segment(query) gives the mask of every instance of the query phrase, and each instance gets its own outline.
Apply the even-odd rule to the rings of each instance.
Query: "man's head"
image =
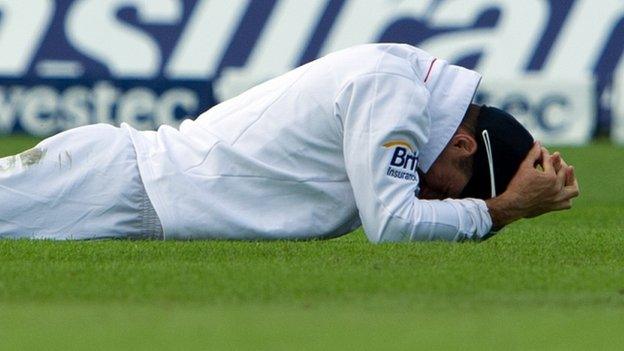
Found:
[[[474,197],[485,199],[492,197],[492,193],[499,194],[503,192],[533,144],[533,139],[529,132],[512,116],[503,111],[490,107],[471,104],[461,124],[443,151],[426,174],[421,174],[421,191],[419,197],[423,199],[436,199]]]
[[[423,199],[433,199],[458,198],[461,194],[464,188],[472,176],[473,158],[477,150],[476,129],[476,123],[480,110],[479,106],[471,104],[463,120],[458,129],[440,155],[432,165],[427,173],[420,175],[421,179],[420,185],[421,189],[419,197]]]

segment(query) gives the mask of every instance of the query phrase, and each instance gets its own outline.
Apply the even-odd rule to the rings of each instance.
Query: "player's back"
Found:
[[[336,98],[356,77],[380,72],[420,80],[419,70],[414,68],[420,61],[429,62],[430,55],[407,45],[377,44],[360,46],[334,53],[264,83],[207,111],[195,121],[185,121],[178,130],[164,126],[156,133],[134,134],[141,171],[149,194],[160,217],[167,237],[242,238],[304,238],[341,235],[359,226],[357,210],[344,164],[342,111],[337,111]]]
[[[338,174],[344,179],[345,173],[342,152],[342,123],[335,105],[337,96],[356,77],[381,71],[415,78],[415,71],[407,60],[417,49],[406,45],[386,44],[374,44],[355,47],[334,53],[259,85],[236,97],[217,105],[200,116],[197,120],[182,127],[183,134],[190,128],[202,128],[232,148],[244,153],[258,162],[266,163],[300,179],[319,178],[335,179]]]

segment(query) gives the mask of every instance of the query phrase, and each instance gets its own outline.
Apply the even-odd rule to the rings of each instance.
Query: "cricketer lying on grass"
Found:
[[[375,44],[359,46],[333,53],[262,84],[201,114],[195,121],[187,120],[177,129],[164,125],[156,131],[139,131],[125,124],[119,128],[102,124],[76,128],[44,140],[33,149],[0,160],[0,237],[50,239],[138,238],[184,239],[302,239],[338,237],[362,225],[371,242],[422,240],[450,240],[483,239],[514,220],[570,207],[570,199],[579,194],[573,171],[557,153],[549,155],[514,118],[500,110],[470,104],[481,78],[478,73],[450,64],[409,45]]]

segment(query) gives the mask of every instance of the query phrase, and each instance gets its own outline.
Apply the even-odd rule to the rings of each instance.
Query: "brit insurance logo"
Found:
[[[418,154],[414,147],[408,142],[404,140],[391,140],[383,144],[383,147],[392,151],[392,155],[386,171],[386,175],[395,178],[416,181],[417,179]]]

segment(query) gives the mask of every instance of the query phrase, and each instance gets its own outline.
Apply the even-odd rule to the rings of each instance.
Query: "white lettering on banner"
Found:
[[[5,0],[0,0],[0,11],[2,19],[0,22],[0,75],[11,76],[19,76],[24,74],[28,69],[54,14],[54,2],[51,0],[21,0],[17,1]]]
[[[119,90],[114,87],[109,83],[105,82],[99,82],[94,86],[93,93],[93,102],[95,111],[96,123],[105,123],[114,124],[115,122],[112,118],[113,112],[112,114],[113,107],[120,93]]]
[[[611,133],[612,140],[616,143],[620,145],[624,145],[624,118],[622,112],[622,107],[618,106],[618,114],[614,116],[612,128]]]
[[[180,124],[180,121],[174,118],[176,109],[181,108],[185,111],[196,111],[199,104],[194,92],[188,89],[175,88],[165,92],[159,99],[154,92],[149,89],[143,88],[133,88],[124,94],[118,101],[117,123],[124,122],[140,130],[152,130],[163,124],[176,127]]]
[[[621,115],[617,115],[619,116],[614,116],[613,124],[612,128],[611,133],[612,140],[616,143],[620,145],[624,145],[624,123],[623,119]]]
[[[170,78],[177,78],[210,79],[214,76],[224,54],[241,20],[250,0],[200,0],[195,9],[173,53],[165,70],[165,75]]]
[[[55,114],[57,110],[58,93],[53,88],[45,86],[38,86],[29,90],[24,97],[22,109],[22,125],[25,131],[34,135],[48,135],[54,133],[57,128]]]
[[[612,93],[610,97],[613,117],[612,121],[611,132],[611,136],[612,140],[621,145],[624,145],[624,76],[620,74],[616,76],[616,78],[613,84],[613,88]]]
[[[56,132],[92,123],[103,122],[114,124],[125,122],[139,129],[154,129],[162,124],[178,126],[181,121],[176,116],[176,112],[183,112],[187,115],[194,115],[198,113],[199,99],[196,92],[183,88],[172,88],[159,95],[149,88],[137,87],[124,92],[106,82],[99,82],[92,88],[77,86],[71,87],[62,92],[50,86],[40,85],[29,88],[18,86],[7,89],[0,87],[0,132],[8,133],[13,130],[17,121],[27,133],[44,136],[52,134]],[[92,120],[90,116],[97,116],[97,120]]]
[[[12,87],[8,89],[0,86],[0,130],[5,132],[9,132],[13,130],[15,125],[17,109],[18,109],[18,105],[21,100],[24,93],[24,88],[20,87]]]
[[[549,13],[548,3],[538,0],[474,0],[469,2],[451,1],[442,2],[429,18],[429,22],[433,27],[460,26],[467,27],[473,23],[479,14],[489,8],[495,7],[500,10],[501,14],[499,21],[493,29],[477,29],[438,35],[422,43],[420,47],[439,57],[454,61],[470,53],[484,53],[477,68],[484,76],[495,74],[501,76],[520,76],[525,74],[525,69],[532,55],[547,22]]]
[[[311,37],[316,24],[329,0],[310,0],[305,2],[298,0],[280,0],[274,10],[245,67],[241,68],[233,67],[225,69],[221,76],[215,83],[215,95],[222,100],[235,96],[246,89],[291,69],[296,66],[300,57]]]
[[[572,9],[560,33],[542,70],[543,73],[549,75],[573,77],[593,72],[601,56],[605,51],[614,32],[624,17],[624,2],[617,0],[604,0],[599,2],[588,0],[576,0]],[[624,112],[622,104],[622,77],[624,73],[624,61],[619,51],[618,63],[613,73],[613,88],[606,87],[597,103],[604,109],[612,111],[611,135],[616,142],[624,142],[624,127],[621,119]]]
[[[24,83],[11,86],[15,79],[6,79],[7,85],[0,88],[0,130],[12,131],[17,122],[28,132],[43,134],[93,122],[116,123],[125,121],[141,129],[149,129],[162,124],[177,124],[181,112],[196,116],[202,88],[181,89],[174,86],[178,79],[210,81],[216,100],[225,100],[261,82],[294,68],[306,53],[310,44],[319,49],[319,56],[354,45],[378,41],[389,28],[404,30],[410,26],[395,26],[405,20],[418,21],[429,37],[393,31],[392,35],[404,35],[396,40],[412,41],[433,54],[453,62],[470,55],[480,54],[476,69],[485,76],[483,90],[497,105],[514,109],[537,134],[547,142],[573,144],[586,139],[595,125],[584,116],[594,114],[595,104],[587,102],[593,88],[585,76],[595,74],[600,80],[600,112],[607,116],[613,104],[614,134],[624,144],[624,77],[624,64],[618,44],[624,17],[624,1],[617,0],[577,0],[565,2],[534,0],[395,0],[308,0],[278,0],[259,6],[270,13],[266,19],[257,16],[249,24],[242,21],[254,0],[78,0],[64,3],[51,0],[0,0],[0,76],[7,78],[25,78]],[[236,38],[251,28],[258,28],[257,41],[244,49]],[[499,15],[491,27],[477,27],[475,22],[489,10],[497,10]],[[223,62],[231,47],[233,53],[250,54],[243,67],[233,67],[241,62]],[[100,82],[79,79],[89,70],[99,68],[99,62],[109,72],[96,72]],[[66,80],[35,82],[37,78],[60,76]],[[530,63],[539,73],[525,79]],[[325,13],[326,27],[314,33]],[[608,82],[611,76],[617,81],[612,95]],[[122,84],[115,81],[120,78],[139,78]],[[162,49],[170,55],[165,63]],[[173,29],[167,34],[161,26]],[[607,64],[598,67],[602,57]],[[576,93],[567,83],[579,89]],[[161,83],[169,87],[164,92]]]
[[[561,76],[580,75],[592,72],[616,25],[624,16],[624,3],[620,0],[602,0],[598,3],[594,0],[576,0],[575,4],[551,51],[550,58],[546,63],[543,70],[546,74]]]
[[[501,9],[501,19],[495,28],[469,30],[438,35],[424,42],[420,46],[438,56],[454,61],[467,54],[484,52],[478,68],[484,74],[495,74],[505,76],[522,75],[548,20],[548,5],[542,1],[530,0],[519,2],[515,0],[477,0],[469,2],[402,1],[391,7],[386,0],[348,1],[336,20],[322,50],[322,55],[354,45],[376,41],[384,29],[401,18],[410,17],[423,20],[427,19],[432,27],[469,27],[481,12],[493,7]],[[280,2],[267,26],[248,63],[242,68],[227,68],[215,84],[215,95],[222,101],[237,95],[252,86],[288,70],[296,66],[296,60],[307,44],[314,22],[307,22],[292,14],[297,12],[287,6],[294,0]],[[307,1],[308,6],[317,5],[316,10],[324,9],[325,1]],[[296,20],[297,26],[278,18],[286,18],[291,21]],[[295,1],[298,8],[303,5]],[[301,30],[292,32],[294,27]]]
[[[174,118],[176,109],[179,108],[189,112],[193,111],[198,112],[199,105],[199,101],[194,92],[190,89],[178,88],[171,89],[163,93],[159,101],[159,105],[156,109],[155,114],[155,126],[157,127],[163,124],[174,126],[179,126],[180,121]]]
[[[172,24],[178,23],[181,19],[182,13],[182,6],[179,1],[171,0],[84,0],[75,2],[68,12],[66,26],[66,35],[73,46],[89,56],[101,61],[108,67],[112,74],[121,77],[130,77],[151,78],[157,75],[161,66],[162,55],[158,46],[155,41],[150,35],[127,24],[118,21],[116,17],[117,11],[125,6],[135,8],[139,20],[145,23]]]
[[[69,87],[62,95],[61,98],[60,106],[61,111],[60,112],[65,118],[58,120],[62,127],[62,129],[66,129],[89,124],[90,120],[89,97],[90,93],[88,88],[79,86]]]
[[[496,106],[511,113],[521,121],[534,136],[536,140],[540,140],[550,144],[569,145],[579,145],[587,142],[591,139],[595,124],[594,111],[595,92],[592,79],[588,76],[584,79],[578,78],[558,78],[530,75],[523,78],[514,77],[501,79],[487,76],[480,88],[480,103]]]
[[[118,122],[120,123],[125,122],[140,130],[152,129],[154,124],[152,120],[146,118],[153,110],[155,104],[156,96],[151,90],[144,88],[134,88],[130,90],[119,99],[118,116]]]
[[[323,55],[355,45],[377,41],[381,31],[385,29],[389,24],[393,23],[399,19],[409,17],[418,18],[422,18],[426,16],[428,10],[433,8],[433,4],[440,0],[407,1],[400,1],[390,2],[386,0],[370,0],[368,1],[348,1],[334,24],[322,50]],[[466,1],[460,3],[467,5]]]

